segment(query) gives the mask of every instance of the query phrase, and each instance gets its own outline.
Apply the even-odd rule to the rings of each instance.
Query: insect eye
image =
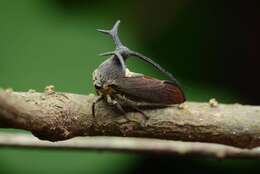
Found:
[[[95,85],[95,88],[99,90],[100,88],[101,90],[101,87],[97,85]]]

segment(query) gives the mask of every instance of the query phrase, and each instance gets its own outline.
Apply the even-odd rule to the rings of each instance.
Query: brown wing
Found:
[[[175,84],[171,82],[167,81],[164,81],[144,76],[140,76],[138,77],[125,77],[115,80],[115,83],[113,83],[112,87],[116,92],[120,93],[133,100],[140,101],[155,103],[160,104],[177,104],[182,103],[185,101],[185,97],[183,92],[181,88]]]

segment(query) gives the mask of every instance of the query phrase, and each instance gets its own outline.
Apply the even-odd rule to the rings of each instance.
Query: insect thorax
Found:
[[[101,88],[106,84],[113,80],[118,78],[126,76],[125,75],[125,70],[123,70],[121,65],[117,58],[113,57],[111,57],[102,63],[93,73],[93,81],[94,85]]]

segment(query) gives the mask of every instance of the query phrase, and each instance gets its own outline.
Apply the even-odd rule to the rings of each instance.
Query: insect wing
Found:
[[[112,87],[115,91],[120,93],[133,100],[147,102],[162,104],[177,104],[185,102],[185,98],[184,94],[182,90],[178,85],[168,81],[164,81],[144,76],[139,76],[141,77],[125,77],[117,79],[115,81]]]

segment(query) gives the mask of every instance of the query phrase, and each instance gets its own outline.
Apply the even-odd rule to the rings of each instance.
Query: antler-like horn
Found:
[[[124,64],[124,60],[128,58],[130,56],[134,56],[150,64],[162,73],[169,77],[171,80],[173,82],[178,85],[180,85],[178,81],[174,78],[174,76],[163,68],[158,64],[149,58],[137,52],[133,51],[129,49],[121,43],[121,42],[118,35],[118,29],[120,22],[120,20],[118,20],[114,25],[112,29],[110,30],[97,29],[97,31],[107,34],[111,36],[116,46],[116,50],[111,52],[108,52],[100,54],[101,56],[116,55],[119,59],[122,64]]]
[[[120,19],[119,21],[118,19],[111,30],[108,30],[98,29],[96,30],[102,33],[107,34],[111,36],[115,44],[117,49],[118,49],[123,46],[119,38],[118,33],[118,28],[120,23]]]

